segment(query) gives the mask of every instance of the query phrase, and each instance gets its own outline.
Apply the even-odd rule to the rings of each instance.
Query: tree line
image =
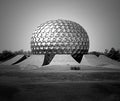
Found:
[[[0,61],[5,61],[17,55],[30,55],[32,53],[30,51],[26,51],[22,50],[11,52],[13,51],[7,50],[3,50],[0,54]]]
[[[106,49],[105,50],[104,52],[98,52],[96,51],[90,52],[87,54],[92,54],[97,56],[102,55],[104,55],[110,58],[120,62],[120,49],[111,48],[110,50]],[[17,55],[30,55],[31,53],[31,51],[27,51],[21,50],[13,52],[8,50],[5,50],[1,52],[0,55],[0,61],[4,61],[9,59]]]
[[[120,62],[120,49],[116,49],[112,47],[110,50],[106,49],[105,50],[104,52],[97,52],[95,51],[87,53],[89,54],[93,54],[97,56],[102,55],[104,55],[112,59]]]

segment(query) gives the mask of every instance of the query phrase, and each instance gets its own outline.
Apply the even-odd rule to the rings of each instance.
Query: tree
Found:
[[[100,52],[92,51],[94,52],[89,52],[89,54],[92,54],[98,56],[103,54],[105,53]]]
[[[4,61],[13,57],[14,56],[16,55],[12,52],[7,50],[6,50],[2,51],[2,52],[0,56],[0,61]]]
[[[112,47],[109,51],[107,50],[108,51],[105,50],[104,54],[110,58],[118,61],[120,60],[120,51],[115,49],[115,48]]]
[[[106,49],[105,50],[104,54],[107,55],[109,51],[110,50]]]

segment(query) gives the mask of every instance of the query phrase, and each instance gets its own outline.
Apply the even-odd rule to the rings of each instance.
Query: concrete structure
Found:
[[[105,68],[118,69],[120,69],[120,65],[109,64],[109,65],[102,66]]]
[[[97,56],[93,55],[83,55],[83,57],[81,61],[80,65],[93,66],[101,66],[108,65],[108,63],[106,62],[101,61]]]
[[[54,20],[48,21],[44,23],[37,27],[35,31],[32,33],[31,42],[31,49],[32,53],[37,55],[38,54],[42,55],[45,54],[45,57],[47,53],[49,55],[48,60],[45,61],[50,61],[49,58],[50,57],[55,57],[52,55],[61,54],[68,54],[73,56],[76,60],[76,61],[81,62],[78,60],[81,60],[82,56],[88,52],[89,48],[89,38],[86,31],[85,30],[82,26],[75,22],[67,20],[57,19],[59,20]],[[48,64],[43,64],[46,65]]]
[[[6,61],[0,64],[1,65],[11,65],[20,60],[24,55],[18,55],[14,57],[13,58]]]
[[[60,54],[56,54],[52,61],[51,61],[49,65],[81,65],[70,55]]]
[[[120,66],[120,63],[112,59],[111,59],[104,55],[100,55],[99,58],[101,60],[108,63],[108,64],[117,65],[115,66]]]
[[[41,67],[44,61],[44,55],[32,55],[23,61],[15,65],[19,65],[21,67],[31,67],[29,66],[37,67]]]

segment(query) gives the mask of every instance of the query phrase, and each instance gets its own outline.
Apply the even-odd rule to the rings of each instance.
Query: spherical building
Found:
[[[78,58],[82,55],[88,52],[89,48],[89,39],[87,33],[83,28],[82,26],[77,23],[76,23],[72,21],[67,20],[63,20],[59,19],[60,20],[54,20],[48,21],[44,23],[37,27],[37,28],[33,34],[32,33],[31,44],[31,49],[33,54],[50,54],[48,55],[55,54],[70,54],[75,58],[79,60]]]

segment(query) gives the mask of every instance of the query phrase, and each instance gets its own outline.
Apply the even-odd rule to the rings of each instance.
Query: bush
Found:
[[[7,50],[4,50],[0,55],[0,61],[4,61],[9,59],[15,56],[16,55],[12,52]]]
[[[98,57],[100,56],[98,55],[103,55],[105,53],[94,51],[92,52],[87,53],[89,54],[96,55]]]
[[[109,50],[106,49],[104,53],[104,54],[110,58],[115,60],[120,61],[120,50],[116,50],[115,48],[112,48]]]
[[[74,70],[80,70],[80,67],[72,67],[69,69]]]

